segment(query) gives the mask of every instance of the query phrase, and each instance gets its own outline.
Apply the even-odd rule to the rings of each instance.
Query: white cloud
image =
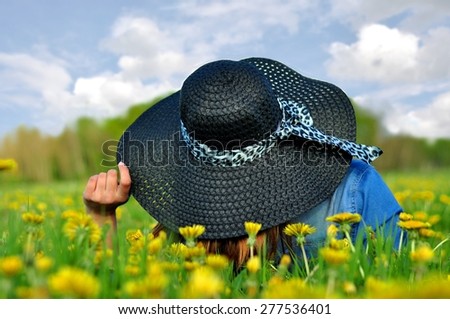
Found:
[[[71,84],[71,77],[59,60],[55,59],[49,60],[39,59],[26,54],[10,54],[0,53],[0,64],[3,68],[0,71],[0,80],[2,84],[2,90],[13,92],[20,91],[23,85],[35,92],[47,92],[55,90],[64,90]]]
[[[413,108],[409,106],[400,104],[391,106],[389,112],[384,112],[384,123],[387,129],[392,133],[399,133],[406,134],[418,137],[424,137],[432,139],[439,138],[448,138],[450,135],[450,91],[448,91],[435,97],[429,104],[419,108]]]
[[[0,108],[6,110],[12,106],[20,108],[31,115],[34,120],[34,124],[47,133],[58,134],[66,125],[80,116],[87,115],[98,118],[117,115],[127,109],[130,104],[144,101],[174,89],[170,83],[163,81],[151,84],[145,84],[139,80],[124,79],[120,73],[99,75],[89,78],[80,78],[73,80],[68,72],[59,59],[53,59],[37,57],[25,54],[2,54],[0,56]]]
[[[191,48],[185,44],[186,40],[178,37],[177,32],[178,27],[175,24],[168,29],[163,29],[154,21],[148,18],[129,16],[123,16],[116,21],[112,28],[110,36],[104,40],[102,46],[106,49],[118,55],[118,65],[125,78],[136,79],[148,78],[159,79],[169,79],[175,75],[185,74],[192,69],[193,64],[195,65],[196,60],[203,60],[211,55],[206,52],[195,56],[188,54]]]
[[[218,21],[220,27],[226,26],[226,34],[229,34],[229,43],[237,43],[247,38],[258,37],[269,28],[280,27],[293,34],[298,30],[300,19],[306,11],[318,6],[318,4],[307,0],[285,0],[281,6],[278,1],[268,0],[246,1],[233,0],[235,1],[203,1],[202,5],[190,6],[183,7],[185,14],[196,19],[206,18],[207,23],[215,29],[220,29],[214,26]]]
[[[173,7],[177,19],[176,23],[169,21],[157,21],[147,17],[127,15],[121,17],[114,23],[110,35],[102,43],[102,47],[118,55],[118,65],[125,78],[146,78],[169,79],[177,75],[183,78],[200,65],[213,59],[219,55],[224,56],[228,49],[248,45],[253,46],[258,44],[262,37],[273,29],[277,29],[293,33],[298,30],[300,18],[304,11],[312,6],[309,1],[290,0],[280,5],[272,0],[260,0],[253,2],[236,0],[232,1],[199,1],[185,3]]]
[[[136,80],[124,80],[120,74],[113,74],[109,75],[101,75],[89,78],[81,78],[77,79],[73,92],[74,96],[78,97],[78,103],[83,106],[97,111],[90,114],[96,116],[109,116],[116,115],[132,104],[145,101],[151,98],[168,92],[173,89],[173,86],[163,81],[153,84],[144,85],[142,81]]]
[[[430,30],[427,34],[422,37],[393,28],[378,24],[372,24],[363,27],[359,32],[357,41],[351,44],[335,42],[330,45],[329,50],[331,57],[327,64],[327,70],[333,77],[345,79],[371,81],[392,84],[416,83],[426,81],[432,81],[449,78],[450,72],[450,65],[448,61],[448,53],[450,49],[450,29],[442,27]]]
[[[358,34],[357,40],[353,43],[349,44],[338,42],[332,43],[329,48],[330,58],[326,63],[327,70],[332,77],[359,83],[363,82],[376,84],[379,88],[373,91],[362,93],[358,100],[363,106],[372,107],[382,116],[384,126],[392,133],[402,133],[433,138],[450,136],[450,108],[449,89],[450,65],[448,61],[448,52],[450,52],[450,28],[444,27],[435,28],[422,35],[418,35],[403,31],[397,28],[392,28],[379,24],[372,24],[363,27]]]
[[[412,34],[402,32],[397,29],[392,29],[379,24],[372,24],[362,28],[358,35],[358,41],[349,45],[343,43],[337,42],[332,43],[329,50],[332,59],[328,62],[328,70],[331,75],[338,78],[357,80],[378,81],[378,82],[387,83],[407,81],[417,78],[417,74],[419,45],[419,38]]]
[[[440,23],[448,18],[448,12],[450,12],[450,2],[447,0],[430,0],[426,1],[420,0],[400,0],[390,1],[368,0],[341,0],[337,1],[329,0],[331,8],[328,14],[325,15],[323,21],[340,21],[351,26],[356,30],[360,29],[364,25],[368,23],[377,23],[390,19],[396,20],[399,27],[410,32],[421,32]]]
[[[422,87],[418,85],[406,86],[399,88],[395,88],[373,92],[355,97],[354,100],[362,107],[372,112],[380,118],[385,129],[391,134],[404,134],[432,139],[450,137],[450,82],[437,86],[431,86]],[[405,97],[418,97],[425,93],[430,94],[431,100],[427,102],[423,102],[420,106],[414,106],[403,102]]]

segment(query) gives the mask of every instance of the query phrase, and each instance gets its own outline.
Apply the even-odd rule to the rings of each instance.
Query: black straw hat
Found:
[[[305,77],[280,62],[262,58],[250,58],[239,61],[220,60],[202,66],[186,79],[181,90],[162,100],[142,114],[124,133],[119,142],[117,160],[122,161],[129,167],[132,180],[132,194],[147,212],[168,228],[177,232],[179,227],[196,224],[205,225],[206,231],[201,238],[218,239],[245,235],[244,221],[260,222],[264,229],[284,223],[310,209],[332,195],[344,176],[353,155],[369,162],[382,153],[378,148],[355,143],[356,125],[353,107],[345,93],[333,84]]]

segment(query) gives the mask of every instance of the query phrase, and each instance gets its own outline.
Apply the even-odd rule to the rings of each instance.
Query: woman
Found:
[[[351,102],[342,90],[329,83],[305,77],[279,62],[262,58],[250,58],[239,61],[222,60],[209,63],[199,68],[185,80],[181,90],[164,99],[143,113],[124,133],[119,143],[117,157],[119,163],[120,181],[115,170],[90,177],[84,195],[87,210],[99,223],[110,222],[115,225],[115,209],[127,201],[130,193],[160,223],[154,233],[164,229],[177,233],[180,227],[197,224],[205,226],[206,230],[200,239],[208,250],[226,254],[238,264],[242,264],[248,256],[244,225],[247,220],[263,224],[258,243],[267,238],[270,255],[283,253],[292,248],[281,230],[287,223],[304,222],[318,229],[309,239],[308,252],[312,253],[326,240],[327,217],[344,211],[361,214],[363,221],[351,231],[353,239],[366,225],[376,229],[386,227],[398,234],[395,224],[401,209],[390,191],[370,163],[382,153],[379,148],[355,143],[356,135],[356,122]]]

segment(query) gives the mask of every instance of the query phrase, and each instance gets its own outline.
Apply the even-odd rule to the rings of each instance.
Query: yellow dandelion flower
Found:
[[[316,232],[316,228],[307,224],[303,223],[296,223],[294,224],[288,224],[283,230],[284,233],[289,236],[306,236],[312,234]]]
[[[38,225],[42,223],[44,221],[44,217],[43,215],[32,212],[27,212],[22,214],[22,220],[26,223],[34,225]]]
[[[191,247],[187,247],[187,249],[183,251],[184,255],[184,258],[187,259],[191,259],[200,258],[204,256],[205,256],[206,252],[205,248],[201,245],[196,245],[198,246]]]
[[[159,238],[164,241],[167,240],[167,233],[164,231],[160,231],[158,235]]]
[[[280,259],[277,269],[278,273],[277,272],[277,276],[281,277],[285,276],[289,269],[289,267],[292,261],[291,257],[287,254],[283,254],[281,258]]]
[[[69,239],[73,241],[81,236],[85,236],[85,237],[90,243],[94,244],[99,242],[101,238],[101,230],[98,224],[94,221],[90,215],[82,214],[84,215],[79,215],[68,219],[63,228],[63,232]]]
[[[94,260],[94,264],[97,265],[99,265],[102,261],[110,259],[113,255],[113,250],[111,249],[104,249],[106,250],[100,249],[95,252]]]
[[[128,251],[130,255],[138,254],[144,248],[145,244],[145,239],[143,234],[140,229],[136,229],[138,230],[128,230],[126,233],[126,239],[128,243],[130,246]]]
[[[380,280],[371,276],[366,279],[365,286],[368,299],[369,298],[395,299],[404,298],[408,296],[408,285],[402,282],[392,281],[386,281]]]
[[[16,290],[16,294],[18,298],[23,299],[47,299],[49,298],[48,294],[48,290],[44,287],[18,287]]]
[[[145,277],[137,280],[128,281],[124,286],[124,292],[132,298],[164,298],[164,292],[166,287],[168,283],[168,279],[164,272],[163,268],[160,263],[154,262],[149,264],[147,268],[147,273]]]
[[[427,221],[432,225],[434,225],[440,222],[441,218],[441,215],[437,214],[434,214],[429,217]]]
[[[408,221],[413,219],[413,215],[403,212],[399,214],[399,217],[400,221]]]
[[[414,220],[410,220],[406,221],[399,221],[397,224],[399,227],[405,230],[417,230],[423,228],[429,228],[431,225],[428,223],[422,221]]]
[[[340,224],[350,224],[359,223],[361,220],[361,215],[357,213],[344,212],[331,216],[327,217],[326,220],[330,222],[334,222]]]
[[[146,273],[146,277],[153,280],[157,277],[163,277],[163,280],[159,282],[156,286],[158,286],[158,289],[163,289],[167,285],[168,281],[167,277],[164,274],[164,268],[162,263],[158,261],[155,261],[148,264],[147,263]]]
[[[174,272],[178,272],[180,269],[180,264],[176,262],[164,261],[162,263],[161,261],[161,266],[164,271]]]
[[[49,289],[54,295],[69,298],[96,298],[100,291],[100,284],[97,278],[85,271],[74,267],[63,267],[57,272],[49,277],[48,280]]]
[[[195,242],[196,239],[202,235],[205,231],[205,227],[202,225],[194,225],[190,226],[180,227],[179,230],[180,235],[186,240],[186,242],[191,244]]]
[[[7,170],[13,170],[17,168],[17,162],[13,159],[0,159],[0,171]]]
[[[14,210],[15,211],[19,210],[21,206],[20,202],[16,201],[13,201],[8,203],[8,207],[10,210]]]
[[[62,200],[62,204],[67,207],[70,207],[74,205],[74,201],[72,197],[66,196],[68,197],[63,198]]]
[[[429,201],[433,201],[435,197],[435,194],[431,191],[427,190],[425,191],[419,191],[412,194],[411,198],[414,200],[420,200]]]
[[[65,219],[76,218],[80,215],[82,215],[82,213],[80,212],[75,210],[69,209],[70,210],[65,210],[61,215],[62,218]]]
[[[188,271],[194,271],[192,270],[196,269],[202,265],[197,261],[185,261],[183,265],[184,269]]]
[[[0,273],[2,273],[6,276],[11,277],[16,275],[20,273],[22,270],[24,266],[22,259],[18,256],[9,256],[1,258],[0,259]]]
[[[229,261],[227,257],[223,255],[213,254],[209,254],[211,255],[207,255],[205,261],[206,265],[210,266],[211,268],[219,270],[222,269],[226,268],[229,264]]]
[[[338,239],[332,238],[329,243],[330,248],[337,250],[348,249],[350,249],[350,243],[348,239],[346,238],[342,239]]]
[[[182,256],[182,257],[186,256],[188,248],[185,244],[181,243],[172,243],[170,246],[169,251],[172,255],[177,256]]]
[[[301,248],[302,254],[307,275],[309,275],[309,264],[307,258],[306,252],[305,251],[304,244],[306,240],[305,237],[316,232],[316,228],[307,224],[303,223],[293,223],[295,224],[290,224],[286,225],[283,231],[286,235],[291,236],[295,236],[297,245]]]
[[[280,260],[279,265],[282,266],[287,267],[291,264],[292,260],[290,256],[291,255],[285,254],[284,253]]]
[[[439,198],[441,203],[445,204],[446,205],[450,205],[450,196],[449,196],[445,194],[441,194]]]
[[[420,237],[425,238],[432,238],[439,237],[439,233],[436,232],[430,229],[426,228],[420,228],[418,232]]]
[[[257,223],[248,221],[244,223],[245,232],[246,231],[248,235],[247,244],[250,248],[250,256],[253,257],[254,253],[254,247],[256,243],[256,237],[262,226],[262,224]]]
[[[405,191],[400,192],[396,192],[395,191],[394,196],[396,199],[400,204],[404,202],[411,194],[411,191],[407,190]]]
[[[245,230],[249,237],[255,237],[260,230],[262,226],[262,224],[248,221],[244,223],[244,226]]]
[[[139,280],[132,280],[127,282],[124,286],[124,291],[129,297],[137,299],[138,298],[149,298],[147,289],[146,285],[146,281],[145,279],[141,279]]]
[[[322,257],[326,263],[333,265],[340,265],[346,263],[350,258],[350,252],[347,250],[336,250],[329,247],[324,247],[319,250],[320,257],[321,255]]]
[[[129,255],[127,259],[128,264],[134,264],[136,265],[140,263],[142,259],[140,255]]]
[[[203,266],[193,270],[183,292],[183,298],[216,298],[220,297],[220,294],[224,291],[225,285],[221,277],[210,268]]]
[[[131,243],[129,249],[128,248],[128,253],[131,255],[138,255],[143,250],[145,245],[144,244],[144,240],[140,240],[142,241],[136,241]]]
[[[339,228],[334,224],[331,224],[327,229],[327,237],[330,238],[336,237],[337,233],[339,232]]]
[[[136,241],[140,241],[144,239],[144,236],[141,230],[139,229],[135,230],[127,230],[126,234],[126,238],[129,243],[131,244],[131,243]]]
[[[127,264],[124,270],[127,275],[131,277],[133,277],[137,276],[141,274],[141,267],[137,266],[139,265]]]
[[[253,257],[249,258],[246,264],[247,269],[249,272],[250,273],[257,273],[261,268],[261,261],[258,255]]]
[[[39,202],[36,207],[37,207],[38,210],[42,212],[46,211],[48,207],[47,203],[43,202]]]
[[[52,258],[45,256],[40,256],[35,259],[35,267],[38,271],[42,272],[46,272],[50,270],[53,266],[54,262]]]
[[[342,286],[343,291],[347,294],[349,295],[353,295],[356,294],[357,290],[357,289],[354,283],[349,281],[345,281]]]
[[[158,236],[152,240],[151,239],[147,245],[147,250],[149,254],[153,255],[158,253],[162,249],[164,245],[164,239]]]
[[[421,280],[416,282],[412,289],[411,298],[424,299],[450,299],[450,287],[449,283],[444,280],[441,276],[437,275],[432,275],[428,276],[426,280]]]
[[[296,299],[319,298],[323,298],[324,293],[318,286],[313,289],[309,288],[307,284],[301,279],[296,277],[288,280],[283,280],[281,277],[273,276],[269,281],[267,285],[261,294],[261,298],[266,299]]]
[[[426,221],[428,218],[428,214],[424,211],[417,211],[413,213],[413,216],[415,220],[424,221]]]
[[[432,260],[434,256],[434,253],[432,249],[428,246],[423,245],[410,253],[410,259],[414,262],[423,263],[428,262]]]

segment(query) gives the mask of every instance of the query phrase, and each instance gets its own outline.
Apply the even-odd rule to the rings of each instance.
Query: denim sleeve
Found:
[[[364,230],[363,227],[370,226],[375,231],[382,231],[384,236],[394,236],[395,240],[395,245],[397,245],[400,237],[400,230],[397,225],[399,214],[403,211],[393,194],[374,167],[370,165],[361,162],[356,164],[361,172],[360,178],[354,181],[353,189],[354,193],[352,197],[354,201],[353,203],[355,212],[359,212],[362,216],[363,221],[360,225],[358,231]]]

